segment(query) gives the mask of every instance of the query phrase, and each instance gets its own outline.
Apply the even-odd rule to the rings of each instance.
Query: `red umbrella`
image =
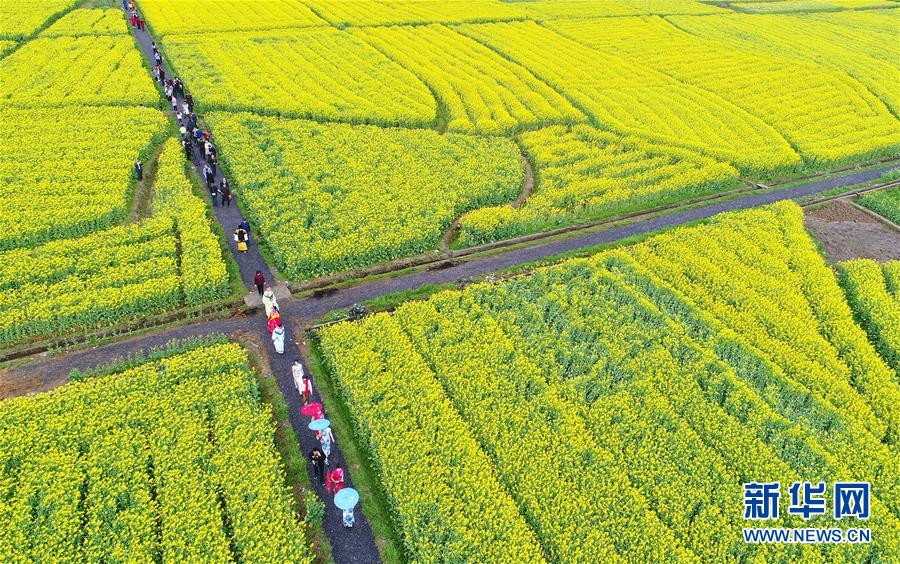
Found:
[[[323,407],[322,403],[317,402],[313,402],[303,405],[300,410],[301,414],[309,416],[313,416],[321,412]]]

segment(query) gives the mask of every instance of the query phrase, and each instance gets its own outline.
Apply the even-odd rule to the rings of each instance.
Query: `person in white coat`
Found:
[[[265,289],[263,294],[262,301],[264,305],[267,317],[270,316],[273,308],[280,309],[278,305],[276,297],[273,290],[270,286]]]
[[[295,359],[292,368],[292,375],[295,386],[303,398],[304,403],[308,401],[312,393],[312,384],[310,376],[304,372],[302,363],[299,359]]]
[[[279,325],[273,330],[272,335],[272,339],[273,343],[276,353],[280,354],[284,354],[285,330],[283,325]]]

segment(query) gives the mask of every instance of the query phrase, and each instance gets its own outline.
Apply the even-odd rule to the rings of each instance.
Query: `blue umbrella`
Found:
[[[342,510],[348,510],[353,508],[359,502],[359,495],[356,489],[350,488],[344,488],[335,495],[334,502],[337,507]]]
[[[314,431],[322,431],[330,426],[330,421],[327,419],[319,419],[313,421],[309,423],[308,428]]]

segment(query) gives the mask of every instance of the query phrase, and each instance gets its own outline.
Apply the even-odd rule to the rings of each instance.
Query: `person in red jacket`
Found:
[[[274,308],[268,318],[267,327],[270,333],[271,333],[278,327],[282,325],[282,322],[280,314],[277,308]]]
[[[264,292],[264,288],[266,283],[266,280],[262,272],[258,270],[254,277],[254,284],[256,285],[259,295],[262,296]]]
[[[344,472],[342,467],[339,463],[334,470],[328,474],[328,478],[326,488],[329,493],[336,494],[342,490],[345,486]]]

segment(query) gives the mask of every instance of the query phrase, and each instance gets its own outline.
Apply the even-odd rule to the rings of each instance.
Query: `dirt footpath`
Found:
[[[881,262],[889,260],[900,260],[900,233],[865,213],[844,202],[837,201],[818,209],[806,213],[805,224],[824,248],[826,255],[831,262],[837,262],[860,258],[871,258]]]

